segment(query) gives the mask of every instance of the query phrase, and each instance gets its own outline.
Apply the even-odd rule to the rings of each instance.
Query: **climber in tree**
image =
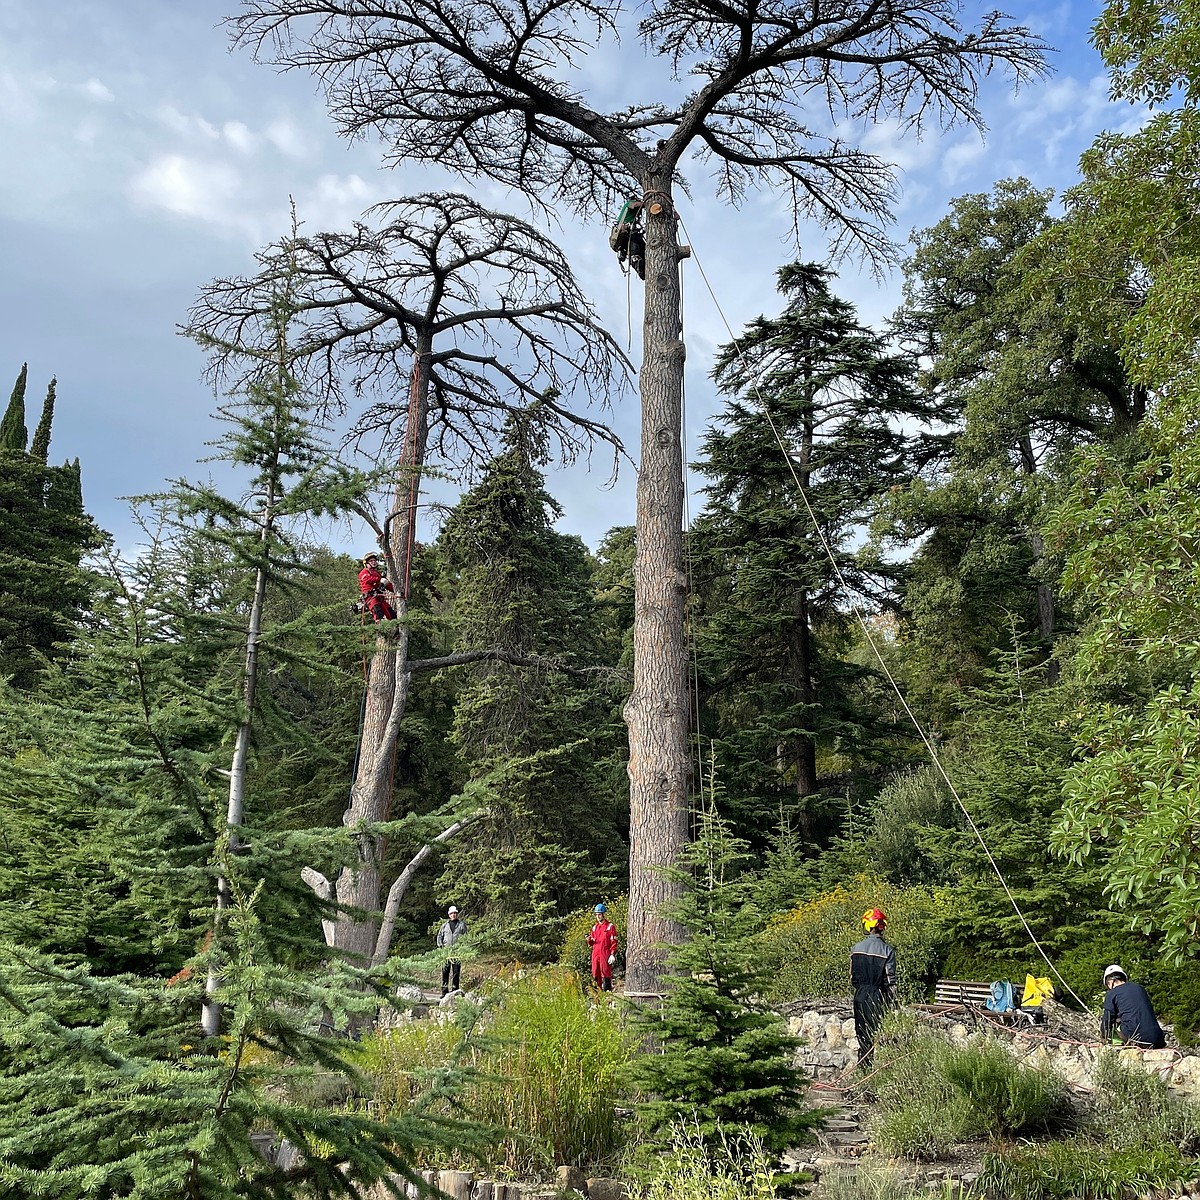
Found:
[[[365,610],[370,613],[376,622],[395,619],[396,614],[390,598],[395,593],[392,583],[381,574],[378,565],[378,555],[372,551],[363,557],[363,569],[359,573],[359,582]]]

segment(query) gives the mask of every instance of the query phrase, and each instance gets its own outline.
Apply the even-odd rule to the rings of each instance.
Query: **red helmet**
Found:
[[[873,908],[868,910],[863,914],[862,921],[865,931],[870,932],[886,924],[887,918],[886,914],[879,908]]]

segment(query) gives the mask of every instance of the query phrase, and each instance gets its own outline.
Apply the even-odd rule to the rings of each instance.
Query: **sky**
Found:
[[[176,331],[200,288],[212,278],[249,272],[255,251],[287,232],[292,200],[307,232],[343,229],[374,202],[456,184],[412,165],[384,169],[378,144],[339,138],[311,78],[256,64],[245,51],[231,51],[223,22],[238,0],[2,0],[0,24],[0,404],[24,361],[29,363],[28,422],[32,429],[50,376],[58,378],[52,461],[80,457],[87,510],[127,550],[139,537],[125,497],[158,491],[168,479],[205,477],[205,444],[220,433],[211,416],[219,400],[202,381],[203,353]],[[987,139],[964,129],[917,138],[885,124],[868,129],[865,146],[901,169],[894,235],[897,242],[944,217],[951,199],[1018,175],[1058,192],[1076,181],[1078,156],[1101,130],[1135,128],[1139,112],[1109,100],[1106,75],[1087,38],[1099,6],[1070,0],[1052,6],[1019,0],[1008,9],[1056,48],[1049,80],[1014,94],[1004,79],[988,80],[981,98]],[[821,235],[805,228],[797,251],[780,197],[756,193],[741,210],[717,204],[702,173],[695,172],[691,200],[679,197],[683,229],[695,255],[684,266],[687,416],[685,453],[691,455],[718,405],[707,376],[716,349],[756,315],[778,311],[774,271],[795,258],[824,259]],[[640,283],[623,277],[606,241],[613,214],[596,212],[590,222],[564,217],[555,232],[604,322],[637,361],[640,344]],[[633,521],[635,474],[628,465],[610,485],[612,458],[601,451],[592,462],[550,474],[549,488],[566,510],[559,526],[596,547],[608,528]],[[899,272],[881,280],[846,262],[834,287],[870,323],[882,322],[900,302]],[[635,61],[594,65],[610,88],[657,68],[627,46]],[[615,425],[636,461],[637,403],[628,398],[615,413]],[[356,548],[366,531],[344,524],[322,534],[338,548]],[[518,197],[495,195],[488,201],[529,218]]]

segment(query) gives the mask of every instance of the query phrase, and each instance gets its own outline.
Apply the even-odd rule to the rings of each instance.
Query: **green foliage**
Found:
[[[1011,1136],[1045,1132],[1063,1125],[1069,1117],[1070,1110],[1064,1082],[1048,1070],[1035,1070],[1016,1063],[1009,1051],[995,1041],[981,1039],[966,1048],[949,1048],[940,1067],[948,1083],[962,1095],[989,1135]]]
[[[670,1130],[670,1140],[655,1157],[643,1185],[644,1200],[775,1200],[777,1195],[771,1157],[758,1140],[742,1131],[727,1134],[718,1130],[716,1138],[708,1136],[686,1121],[680,1121]]]
[[[931,763],[893,776],[884,784],[871,804],[866,830],[858,834],[858,850],[873,874],[894,884],[928,886],[948,881],[947,863],[931,846],[930,831],[963,829],[964,820],[938,769]],[[941,762],[953,779],[956,772],[953,754],[944,754]]]
[[[1018,1136],[1061,1129],[1073,1118],[1065,1084],[1054,1073],[1019,1064],[1001,1044],[982,1036],[962,1047],[955,1047],[908,1015],[892,1015],[885,1022],[876,1043],[874,1084],[879,1099],[874,1134],[877,1144],[891,1155],[912,1159],[938,1159],[955,1143],[981,1137]]]
[[[580,540],[557,533],[551,524],[561,510],[543,487],[544,438],[537,407],[508,423],[503,450],[489,463],[478,485],[464,495],[446,523],[438,545],[454,588],[453,616],[460,649],[495,649],[524,662],[485,662],[472,666],[456,697],[453,740],[468,773],[486,787],[486,812],[467,838],[454,843],[447,855],[441,887],[476,915],[472,935],[506,953],[540,957],[552,953],[561,936],[560,915],[621,876],[626,854],[604,760],[615,751],[617,734],[610,702],[585,672],[601,668],[589,556]]]
[[[671,917],[686,930],[686,941],[669,949],[664,995],[658,1003],[635,1010],[639,1027],[654,1052],[640,1056],[629,1071],[629,1081],[642,1094],[638,1106],[647,1147],[667,1147],[679,1121],[687,1122],[708,1145],[715,1147],[727,1136],[753,1134],[771,1154],[791,1146],[819,1116],[803,1107],[806,1082],[793,1065],[797,1043],[781,1018],[768,1008],[763,998],[769,970],[750,935],[758,926],[758,912],[750,900],[750,882],[735,874],[746,858],[745,843],[732,836],[726,823],[711,810],[700,813],[696,838],[667,877],[681,888],[681,898],[667,907]]]
[[[408,1177],[418,1148],[428,1141],[465,1141],[467,1127],[417,1111],[379,1118],[352,1104],[313,1102],[315,1078],[326,1079],[325,1094],[349,1095],[359,1088],[359,1074],[348,1060],[349,1043],[310,1032],[320,1012],[374,1009],[380,998],[364,981],[327,974],[304,978],[275,962],[254,911],[256,899],[239,897],[228,918],[231,942],[219,998],[226,1016],[224,1037],[205,1043],[199,1033],[200,985],[206,963],[197,959],[193,976],[173,985],[126,976],[104,977],[5,942],[0,947],[0,1039],[6,1050],[0,1073],[0,1192],[13,1198],[171,1200],[194,1196],[212,1200],[347,1197],[394,1171]],[[302,1156],[298,1162],[269,1161],[255,1148],[255,1134],[285,1140]]]
[[[0,429],[0,577],[5,581],[0,591],[0,677],[9,676],[22,691],[34,688],[48,661],[60,657],[87,607],[91,581],[80,563],[88,552],[99,548],[103,538],[83,509],[77,462],[54,468],[46,464],[54,399],[54,384],[50,387],[31,451],[26,450],[27,431],[24,424],[24,398],[26,371],[23,367]]]
[[[570,971],[546,970],[495,983],[478,1015],[465,1006],[469,1018],[459,1027],[433,1020],[408,1022],[366,1040],[357,1060],[372,1082],[372,1097],[383,1112],[401,1114],[439,1100],[437,1086],[448,1066],[461,1060],[473,1068],[457,1100],[476,1121],[492,1130],[484,1151],[489,1162],[517,1174],[549,1174],[560,1164],[588,1165],[602,1161],[621,1147],[625,1133],[618,1111],[621,1073],[635,1051],[615,1003],[591,1004],[579,977]],[[431,1149],[421,1161],[441,1164],[460,1160],[443,1146]]]
[[[587,979],[591,974],[591,947],[586,943],[586,938],[595,922],[594,906],[589,906],[570,915],[567,922],[559,959],[560,964],[575,972],[580,978]],[[607,909],[606,916],[616,927],[621,948],[618,952],[619,958],[623,958],[623,949],[628,927],[628,896],[623,894],[611,898],[606,895],[597,897],[597,901],[603,900]]]
[[[1155,1074],[1122,1062],[1117,1053],[1107,1052],[1100,1056],[1093,1076],[1094,1088],[1091,1134],[1094,1138],[1114,1150],[1153,1149],[1171,1147],[1181,1152],[1194,1154],[1200,1144],[1200,1105],[1173,1097],[1163,1080]]]
[[[998,1144],[985,1155],[977,1185],[991,1200],[1126,1200],[1195,1176],[1200,1164],[1181,1155],[1177,1149],[1168,1147],[1105,1151],[1085,1142],[1055,1141],[1043,1144]]]
[[[826,1173],[811,1194],[812,1200],[967,1200],[972,1193],[968,1188],[946,1181],[940,1190],[931,1191],[927,1185],[914,1183],[901,1172],[890,1166],[860,1165],[848,1170],[842,1169]]]
[[[949,902],[945,892],[918,887],[904,888],[867,875],[860,875],[772,920],[755,941],[767,975],[769,994],[775,999],[789,1000],[849,994],[849,949],[861,936],[863,911],[878,906],[888,914],[887,937],[896,946],[900,996],[911,999],[923,998],[932,980],[937,977],[946,942],[945,926]]]
[[[809,846],[826,840],[842,806],[825,791],[845,792],[849,776],[861,776],[893,756],[903,738],[874,693],[875,667],[854,659],[843,586],[872,595],[886,594],[898,568],[858,553],[858,533],[878,495],[910,472],[903,422],[916,411],[908,361],[890,351],[882,337],[859,322],[852,306],[832,294],[830,272],[814,263],[794,263],[779,269],[777,286],[787,301],[780,315],[755,319],[736,342],[720,349],[713,375],[728,404],[705,435],[697,468],[706,478],[708,503],[691,532],[689,553],[698,659],[703,678],[702,714],[729,797],[729,817],[738,833],[759,847],[781,819],[796,828]]]

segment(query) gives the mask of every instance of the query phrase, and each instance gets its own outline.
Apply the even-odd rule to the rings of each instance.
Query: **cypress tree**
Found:
[[[42,463],[46,463],[48,459],[51,431],[56,394],[56,378],[52,378],[49,384],[40,419],[36,429],[30,449],[31,456]]]
[[[0,423],[0,453],[7,451],[25,452],[27,446],[28,434],[25,422],[25,395],[27,382],[28,364],[22,366],[14,386],[8,406]]]
[[[79,459],[58,468],[47,466],[56,385],[50,386],[31,452],[25,449],[24,400],[27,371],[23,368],[0,428],[0,576],[6,584],[0,594],[0,676],[9,676],[23,691],[34,687],[47,662],[59,656],[87,605],[90,587],[87,573],[80,567],[84,556],[100,544],[101,535],[83,509]]]

